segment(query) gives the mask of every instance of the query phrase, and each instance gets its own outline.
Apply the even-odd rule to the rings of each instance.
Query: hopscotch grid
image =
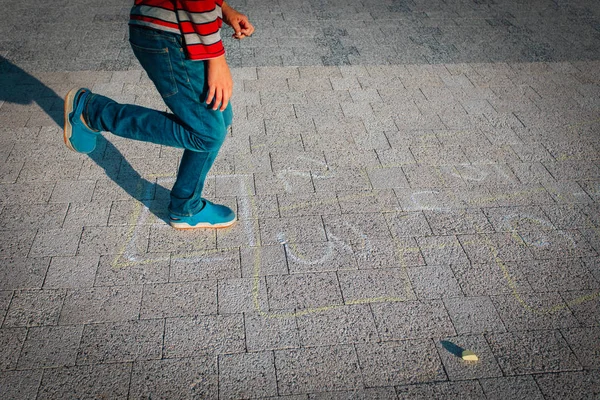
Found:
[[[261,257],[260,251],[254,251],[254,261],[252,294],[254,307],[260,316],[277,319],[299,317],[315,313],[328,311],[351,305],[370,304],[388,302],[402,302],[407,301],[412,297],[410,292],[411,288],[406,271],[405,253],[410,252],[422,251],[420,247],[408,248],[402,248],[398,240],[394,238],[396,245],[397,259],[406,275],[405,286],[408,297],[384,296],[343,301],[343,303],[309,308],[282,313],[274,313],[263,310],[260,304],[260,271]],[[483,240],[505,280],[513,295],[522,306],[529,311],[536,314],[550,314],[560,311],[573,305],[577,305],[600,297],[600,291],[595,293],[578,297],[564,304],[546,308],[532,307],[524,300],[517,290],[515,282],[510,273],[509,269],[499,255],[498,250],[485,232],[476,232],[479,238]],[[142,202],[137,201],[130,219],[130,227],[123,245],[113,262],[113,268],[121,268],[130,266],[147,264],[158,261],[157,259],[118,261],[126,254],[129,245],[136,237],[135,231],[140,218],[144,221],[147,217],[141,215],[146,207]],[[548,191],[544,188],[535,188],[528,191],[522,191],[476,200],[474,202],[492,202],[501,199],[510,199],[522,197],[543,191]],[[221,249],[217,248],[185,253],[175,258],[180,259],[192,257],[198,258],[204,257],[208,254],[230,250],[234,248]],[[244,200],[250,204],[237,204],[242,208],[246,207],[241,214],[249,215],[251,210],[256,208],[255,200],[248,188],[244,188],[248,193]],[[530,246],[512,225],[510,233],[513,240],[518,239],[519,244],[526,247]],[[594,225],[586,214],[586,223],[599,235],[599,228]],[[252,232],[248,232],[251,247],[260,248],[260,238],[258,244],[254,243]],[[449,246],[443,244],[436,246],[427,246],[436,249],[442,249]],[[306,207],[308,205],[297,204],[289,207],[291,209]],[[173,178],[169,176],[155,175],[157,185],[160,178]],[[286,263],[289,274],[289,256],[285,250]],[[440,175],[441,182],[446,182],[437,167],[435,171]],[[332,198],[329,202],[340,202],[336,193],[336,198]],[[345,196],[354,199],[362,197],[360,195]],[[450,191],[449,194],[456,200],[456,194]],[[459,246],[464,250],[464,243],[459,242]],[[248,224],[249,219],[247,217],[242,223]],[[171,255],[168,259],[172,259],[176,255]],[[138,184],[138,192],[142,189]],[[280,201],[276,195],[278,206]],[[556,229],[557,233],[563,230]],[[321,216],[322,223],[324,227],[324,222]],[[532,219],[534,223],[539,222]]]

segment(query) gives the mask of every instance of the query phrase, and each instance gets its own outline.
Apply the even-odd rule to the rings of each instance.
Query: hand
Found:
[[[219,57],[206,60],[208,71],[207,75],[208,93],[206,100],[206,104],[213,104],[212,110],[218,110],[220,105],[220,111],[224,111],[226,108],[232,95],[233,87],[233,80],[224,55]]]
[[[239,40],[251,36],[254,31],[254,27],[249,21],[247,16],[239,12],[232,8],[224,1],[222,7],[223,17],[223,21],[229,25],[233,28],[235,33],[232,37]]]

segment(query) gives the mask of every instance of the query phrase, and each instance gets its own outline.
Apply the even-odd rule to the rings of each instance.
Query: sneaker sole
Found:
[[[74,100],[76,92],[79,90],[74,88],[70,90],[67,94],[65,98],[64,107],[64,131],[63,138],[66,146],[71,150],[77,152],[74,148],[70,142],[70,139],[72,135],[72,124],[70,123],[69,116],[73,111]]]
[[[220,229],[229,227],[235,224],[238,220],[234,220],[234,221],[216,224],[200,223],[195,225],[191,225],[187,223],[183,222],[176,222],[170,221],[170,226],[177,230],[183,230],[206,229]]]

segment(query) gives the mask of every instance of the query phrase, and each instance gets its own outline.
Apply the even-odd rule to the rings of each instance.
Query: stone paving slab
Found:
[[[67,151],[61,140],[63,94],[74,86],[84,86],[118,101],[167,110],[127,45],[129,0],[18,3],[0,0],[0,281],[0,398],[160,398],[413,399],[417,398],[558,399],[597,398],[600,392],[600,119],[600,4],[593,1],[481,2],[332,0],[275,1],[237,0],[230,4],[248,14],[258,29],[252,38],[239,42],[223,31],[234,82],[234,123],[206,183],[205,196],[234,208],[240,221],[233,228],[218,231],[174,232],[165,222],[168,193],[173,184],[181,151],[147,143],[127,141],[105,132],[90,156]],[[474,351],[481,360],[470,364],[456,355],[462,347]]]

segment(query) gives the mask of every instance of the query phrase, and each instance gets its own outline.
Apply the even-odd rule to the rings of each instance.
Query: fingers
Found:
[[[234,32],[234,37],[238,38],[242,35],[241,30],[240,22],[237,20],[232,20],[231,22],[231,26],[233,29],[235,33]]]
[[[226,109],[230,99],[232,95],[232,90],[227,88],[210,88],[208,96],[206,100],[206,104],[212,104],[212,108],[214,111],[218,110],[223,111]]]
[[[237,39],[242,39],[248,37],[252,35],[254,31],[254,27],[249,21],[247,16],[241,15],[238,20],[232,22],[231,26],[234,28],[235,34],[232,36]]]
[[[213,100],[215,97],[216,91],[216,87],[212,86],[209,86],[209,89],[208,94],[206,100],[206,104],[211,104]]]
[[[231,96],[231,92],[227,93],[226,91],[225,93],[223,93],[222,101],[220,111],[224,111],[226,109],[229,102],[229,100]]]
[[[216,93],[212,109],[215,110],[217,110],[221,104],[223,97],[223,91],[222,89],[218,89],[216,92]]]
[[[245,35],[247,36],[251,36],[254,32],[255,28],[248,20],[246,16],[244,19],[240,21],[241,32]]]

